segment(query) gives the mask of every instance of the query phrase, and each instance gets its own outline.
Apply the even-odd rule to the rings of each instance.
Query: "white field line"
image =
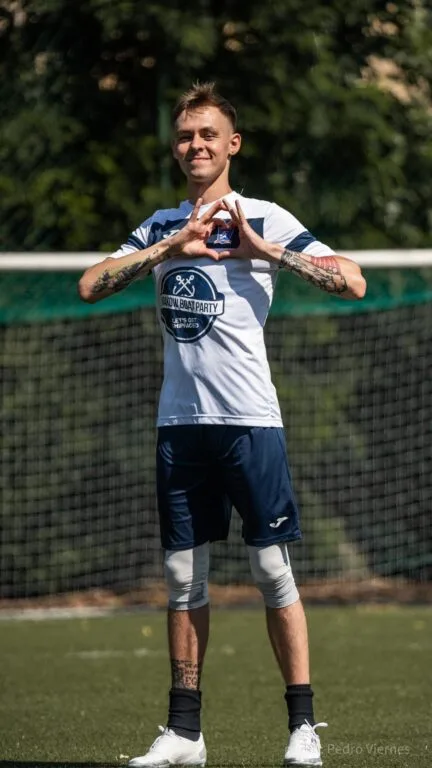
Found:
[[[115,607],[64,607],[36,608],[32,609],[28,608],[8,610],[0,610],[0,622],[3,620],[16,620],[21,621],[26,620],[35,621],[39,621],[61,619],[72,619],[93,618],[117,615],[129,613],[135,613],[146,612],[153,610],[145,606],[141,607],[127,607],[123,608]]]
[[[101,650],[91,650],[66,653],[66,658],[77,658],[83,660],[87,660],[91,661],[95,660],[117,658],[126,658],[130,656],[138,658],[146,657],[163,656],[167,653],[163,650],[155,650],[142,647],[128,651],[111,649]]]

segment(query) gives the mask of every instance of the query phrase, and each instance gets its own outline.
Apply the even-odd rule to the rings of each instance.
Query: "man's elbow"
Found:
[[[113,261],[112,257],[106,257],[103,261],[96,265],[87,269],[81,277],[78,283],[78,293],[82,301],[93,304],[110,295],[111,291],[109,290],[104,290],[103,279],[106,275],[105,264],[110,261]]]
[[[367,284],[365,279],[361,273],[355,276],[350,287],[354,299],[358,299],[359,300],[363,298],[366,294]]]
[[[84,274],[78,282],[78,293],[82,301],[89,303],[94,303],[98,300],[93,291],[93,282]]]
[[[360,300],[366,295],[367,284],[365,279],[358,264],[350,259],[345,257],[337,256],[337,260],[345,283],[345,290],[340,293],[341,297],[350,300]]]

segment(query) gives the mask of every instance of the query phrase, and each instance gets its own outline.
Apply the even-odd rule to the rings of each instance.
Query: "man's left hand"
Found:
[[[237,248],[224,252],[224,257],[233,257],[251,259],[260,259],[276,263],[280,262],[280,254],[283,249],[279,245],[270,243],[265,240],[255,232],[248,222],[241,207],[239,200],[235,200],[235,207],[227,200],[223,198],[222,202],[225,209],[230,215],[234,227],[238,229],[240,243]]]

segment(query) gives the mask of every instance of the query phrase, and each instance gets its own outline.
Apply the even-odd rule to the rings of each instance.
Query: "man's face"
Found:
[[[229,158],[239,151],[241,140],[238,133],[234,133],[230,120],[215,106],[204,106],[191,110],[182,112],[177,119],[174,127],[173,154],[189,181],[200,183],[213,183],[223,172],[229,163]]]

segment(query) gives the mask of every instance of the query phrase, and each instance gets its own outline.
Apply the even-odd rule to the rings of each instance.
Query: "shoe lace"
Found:
[[[161,733],[161,735],[157,737],[151,746],[149,750],[149,751],[153,751],[159,747],[160,743],[164,737],[171,737],[175,735],[173,731],[166,727],[159,725],[158,724],[158,728]]]
[[[324,722],[318,723],[313,726],[305,719],[305,723],[301,727],[298,732],[301,739],[302,744],[302,748],[308,751],[315,749],[319,746],[320,742],[318,734],[316,733],[316,729],[320,727],[328,727],[328,724]]]

